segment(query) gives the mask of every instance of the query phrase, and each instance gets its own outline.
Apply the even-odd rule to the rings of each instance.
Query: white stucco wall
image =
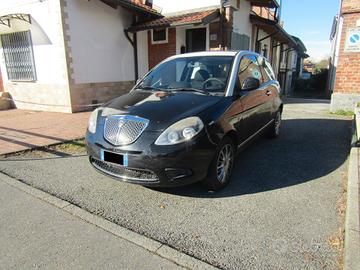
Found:
[[[6,26],[0,25],[0,34],[30,30],[32,35],[34,56],[35,60],[37,79],[36,83],[65,83],[67,80],[66,65],[64,49],[63,36],[61,30],[61,26],[60,5],[58,0],[49,0],[42,2],[30,0],[25,1],[1,0],[0,11],[0,15],[3,15],[15,13],[23,13],[30,14],[32,19],[32,24],[30,25],[24,22],[16,20],[12,20],[11,23],[12,27],[10,29]],[[3,71],[4,83],[8,83],[2,48],[1,49],[1,68]]]
[[[260,55],[261,54],[263,54],[263,48],[264,44],[266,44],[268,49],[268,54],[267,58],[269,59],[271,47],[271,38],[269,37],[270,38],[266,38],[266,39],[261,41]],[[258,41],[259,40],[260,40],[270,35],[268,34],[270,33],[267,33],[261,29],[259,29]]]
[[[234,11],[233,18],[233,31],[239,34],[244,34],[250,37],[250,43],[251,45],[252,31],[252,25],[250,21],[250,18],[251,6],[250,2],[244,0],[240,0],[240,7],[239,9]]]
[[[30,30],[32,35],[35,66],[37,78],[35,82],[13,82],[8,80],[2,48],[0,46],[0,65],[4,82],[5,91],[9,92],[15,101],[16,108],[68,112],[72,111],[69,106],[70,102],[69,88],[63,36],[60,1],[58,0],[45,0],[41,2],[32,0],[1,0],[0,9],[0,15],[4,15],[16,13],[21,13],[30,14],[32,21],[31,25],[21,21],[15,20],[11,20],[11,29],[6,26],[0,25],[0,34]]]
[[[124,33],[124,29],[130,26],[132,22],[132,17],[131,13],[122,8],[114,9],[98,0],[86,1],[88,0],[66,0],[67,4],[65,10],[68,14],[66,22],[69,26],[68,33],[70,37],[70,49],[73,62],[72,65],[73,71],[72,78],[76,84],[87,83],[96,83],[111,82],[130,81],[135,79],[134,72],[134,59],[133,48]]]

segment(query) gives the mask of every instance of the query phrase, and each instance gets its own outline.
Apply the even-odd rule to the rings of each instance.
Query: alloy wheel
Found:
[[[227,177],[230,173],[232,168],[234,155],[233,151],[233,147],[229,144],[225,144],[221,150],[218,156],[217,165],[217,179],[220,183],[224,183],[226,181]]]

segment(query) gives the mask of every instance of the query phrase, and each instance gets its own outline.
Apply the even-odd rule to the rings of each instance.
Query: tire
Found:
[[[273,139],[279,137],[281,129],[282,115],[280,109],[276,114],[273,122],[269,128],[267,135],[268,138]]]
[[[233,141],[229,137],[225,137],[221,142],[218,147],[215,154],[214,158],[210,166],[207,178],[203,180],[202,184],[207,190],[212,191],[216,191],[221,189],[225,187],[229,183],[231,176],[233,168],[235,155],[235,147]],[[218,169],[218,166],[222,166],[222,173],[220,172],[221,168]]]

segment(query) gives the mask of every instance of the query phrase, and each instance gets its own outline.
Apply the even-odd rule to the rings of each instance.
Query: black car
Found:
[[[240,52],[208,52],[184,54],[168,58],[157,66],[139,81],[129,93],[111,101],[94,111],[90,117],[88,131],[86,137],[87,148],[91,164],[99,171],[116,179],[145,186],[164,187],[180,186],[200,181],[210,190],[217,190],[229,183],[236,152],[259,134],[266,132],[268,136],[274,138],[279,135],[283,105],[279,96],[280,86],[270,65],[264,57],[252,52],[242,51]]]

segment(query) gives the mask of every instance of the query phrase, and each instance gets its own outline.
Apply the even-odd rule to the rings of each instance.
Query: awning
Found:
[[[297,42],[293,39],[291,35],[286,32],[278,23],[277,21],[264,18],[254,14],[251,14],[250,17],[251,22],[255,25],[262,29],[270,35],[278,40],[279,42],[288,44],[291,47],[296,49],[297,47]]]
[[[272,8],[278,8],[279,6],[279,4],[277,0],[251,0],[251,3],[256,6]]]
[[[25,14],[19,13],[17,14],[11,14],[0,16],[0,24],[3,25],[10,27],[11,27],[11,21],[14,20],[20,20],[28,23],[31,24],[31,18],[30,14]]]
[[[207,24],[220,17],[220,13],[219,9],[213,9],[209,10],[195,12],[163,17],[159,19],[143,22],[137,23],[131,26],[128,30],[130,32],[136,32],[151,29],[159,29],[179,26],[194,25],[203,24]]]
[[[31,15],[29,14],[17,13],[19,14],[9,14],[0,16],[0,34],[7,34],[26,31],[31,31],[32,41],[34,45],[38,45],[51,44],[51,42],[49,38],[43,29]]]
[[[120,6],[134,12],[138,14],[140,14],[146,17],[156,18],[160,18],[164,16],[155,9],[148,6],[137,1],[131,0],[100,0],[103,2],[114,8],[118,6]]]
[[[296,37],[297,36],[292,36],[292,37],[297,43],[297,51],[302,58],[307,58],[310,56],[305,52],[307,51],[306,47],[300,38]]]

